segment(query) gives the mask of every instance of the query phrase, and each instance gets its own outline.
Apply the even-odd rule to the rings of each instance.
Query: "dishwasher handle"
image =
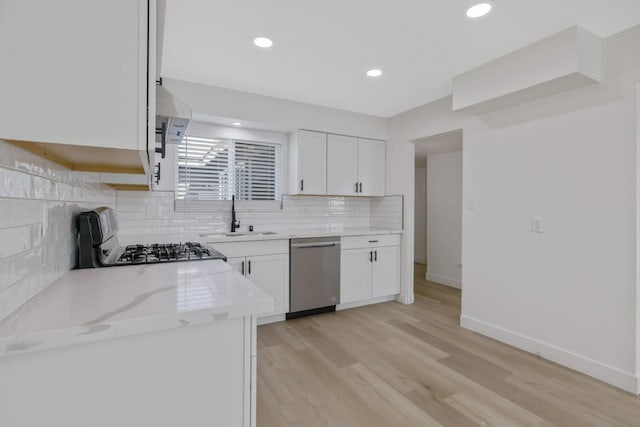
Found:
[[[290,246],[301,249],[316,248],[335,247],[340,244],[338,242],[334,242],[332,243],[318,243],[298,244],[293,244]]]

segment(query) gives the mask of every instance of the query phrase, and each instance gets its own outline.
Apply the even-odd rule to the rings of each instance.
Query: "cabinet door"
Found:
[[[329,134],[327,140],[327,194],[334,195],[354,195],[358,194],[356,190],[358,157],[358,142],[357,138],[345,136]]]
[[[245,257],[228,257],[227,260],[227,264],[232,267],[232,271],[236,271],[239,272],[244,275],[245,274],[246,262]]]
[[[341,304],[370,299],[372,294],[371,279],[372,262],[370,261],[371,257],[371,248],[360,248],[360,249],[341,250],[340,300]]]
[[[372,274],[373,278],[372,282],[372,294],[373,298],[385,296],[395,295],[400,293],[400,246],[393,246],[391,247],[382,247],[374,248],[375,257],[374,258]]]
[[[0,82],[0,138],[26,141],[124,149],[142,151],[146,157],[147,143],[147,1],[117,0],[67,0],[47,1],[25,0],[5,0],[1,2],[0,53],[2,60],[2,78]]]
[[[297,194],[308,194],[319,195],[326,194],[326,176],[327,134],[323,133],[307,131],[299,131],[297,145],[297,176],[296,187],[291,192]]]
[[[285,254],[267,255],[246,257],[245,273],[247,278],[266,292],[274,299],[274,311],[264,315],[267,316],[288,313],[289,303],[289,256]]]
[[[359,195],[372,196],[385,196],[385,161],[386,157],[385,146],[385,141],[365,139],[358,139],[358,180],[362,185],[362,191]]]

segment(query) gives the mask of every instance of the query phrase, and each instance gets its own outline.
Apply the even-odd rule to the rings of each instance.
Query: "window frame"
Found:
[[[241,200],[236,197],[236,211],[269,211],[282,209],[282,197],[285,193],[284,186],[286,179],[286,161],[287,147],[284,142],[275,141],[271,138],[260,138],[262,132],[255,132],[255,136],[248,133],[240,137],[228,135],[220,136],[214,136],[210,133],[203,134],[203,132],[195,133],[187,132],[186,137],[225,141],[234,146],[233,150],[235,153],[235,143],[242,143],[256,144],[275,147],[275,200]],[[176,150],[175,163],[175,187],[174,200],[176,212],[208,212],[231,208],[231,194],[238,194],[237,184],[235,180],[235,170],[236,166],[234,156],[229,155],[228,159],[229,173],[233,180],[229,185],[227,192],[228,199],[214,200],[202,200],[185,198],[179,198],[179,188],[181,184],[179,171],[180,167],[180,155],[178,145]]]

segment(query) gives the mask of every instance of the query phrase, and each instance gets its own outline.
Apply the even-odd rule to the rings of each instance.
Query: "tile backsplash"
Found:
[[[371,199],[370,227],[374,228],[398,230],[403,230],[403,213],[404,199],[402,195],[397,195],[395,196],[389,196]]]
[[[363,228],[393,225],[395,229],[401,229],[402,199],[370,198],[319,196],[283,196],[281,209],[270,209],[260,210],[256,203],[237,202],[237,218],[241,223],[241,232],[253,224],[255,231],[267,231],[286,232],[291,230],[310,229],[324,230],[328,229]],[[121,235],[137,235],[155,233],[160,233],[187,237],[195,233],[206,232],[224,232],[229,231],[231,219],[231,202],[215,202],[208,211],[174,211],[174,192],[124,192],[120,191],[117,195],[117,210]]]
[[[0,140],[0,321],[73,267],[76,259],[76,251],[73,218],[80,211],[100,206],[115,206],[116,191],[97,183],[92,176],[70,170]]]

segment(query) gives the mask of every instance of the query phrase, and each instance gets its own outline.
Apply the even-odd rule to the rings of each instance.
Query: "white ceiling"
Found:
[[[494,8],[490,14],[477,20],[466,18],[466,7],[479,1],[451,0],[167,0],[162,76],[386,117],[394,115],[451,94],[451,77],[574,25],[578,24],[600,36],[605,37],[640,23],[640,0],[492,0]],[[274,47],[263,51],[251,43],[256,35],[273,38]],[[365,71],[374,67],[384,69],[384,75],[377,79],[365,77]]]

